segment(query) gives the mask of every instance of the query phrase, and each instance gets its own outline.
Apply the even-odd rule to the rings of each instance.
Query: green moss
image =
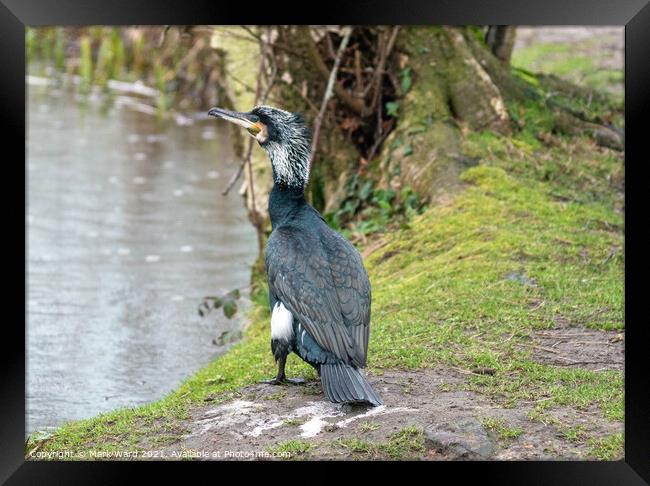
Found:
[[[622,244],[621,234],[601,230],[605,222],[612,227],[621,226],[621,216],[599,205],[561,204],[550,199],[541,185],[519,183],[499,168],[481,166],[467,171],[462,179],[472,185],[451,204],[431,210],[416,219],[411,226],[368,260],[374,295],[374,338],[371,342],[371,352],[380,366],[398,366],[417,367],[443,359],[456,362],[480,349],[486,350],[483,341],[475,348],[464,331],[482,332],[487,340],[501,341],[501,336],[553,326],[559,317],[574,324],[603,328],[622,327],[622,261],[613,259],[602,265],[612,246]],[[533,286],[521,284],[505,278],[512,271],[522,272],[537,283]],[[545,301],[539,309],[531,310],[532,303]],[[582,257],[588,247],[590,256]]]
[[[600,149],[588,137],[574,137],[570,139],[555,136],[549,145],[541,141],[549,137],[549,132],[542,128],[537,114],[532,118],[539,120],[513,137],[505,137],[489,132],[476,132],[468,134],[463,141],[462,147],[465,154],[480,161],[486,165],[502,168],[520,180],[529,180],[547,183],[543,187],[551,198],[560,201],[571,201],[581,203],[591,203],[598,202],[622,209],[624,202],[623,186],[624,182],[624,163],[622,154],[613,151]]]

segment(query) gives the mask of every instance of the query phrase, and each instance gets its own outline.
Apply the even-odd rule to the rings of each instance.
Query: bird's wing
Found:
[[[359,254],[349,242],[333,231],[323,232],[320,239],[291,226],[276,228],[269,239],[266,251],[266,266],[270,290],[292,313],[302,324],[319,345],[347,363],[362,367],[366,364],[369,330],[371,297],[368,277]]]

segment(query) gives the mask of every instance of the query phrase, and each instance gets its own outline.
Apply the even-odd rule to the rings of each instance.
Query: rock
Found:
[[[479,422],[473,419],[466,419],[456,423],[432,424],[425,428],[426,446],[445,455],[463,459],[476,459],[480,460],[493,458],[494,454],[494,445],[492,440]]]

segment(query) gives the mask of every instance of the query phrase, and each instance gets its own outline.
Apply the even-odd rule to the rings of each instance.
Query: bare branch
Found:
[[[373,97],[370,107],[371,110],[374,110],[380,101],[382,89],[382,83],[386,62],[390,55],[394,46],[399,29],[399,26],[395,26],[392,31],[391,35],[387,42],[381,46],[379,61],[375,72],[374,79],[372,84],[374,88]]]
[[[336,81],[337,74],[343,53],[347,47],[353,28],[348,28],[339,46],[333,67],[329,75],[328,81],[319,112],[315,122],[314,134],[313,135],[309,165],[311,168],[317,146],[323,118],[330,98],[331,98]]]
[[[311,36],[308,27],[302,26],[298,29],[305,41],[305,43],[311,60],[317,69],[321,72],[323,76],[329,76],[330,72],[318,51],[316,44]],[[364,116],[369,111],[362,100],[357,98],[352,95],[344,88],[340,84],[335,82],[333,86],[333,91],[340,100],[351,109],[358,114]]]

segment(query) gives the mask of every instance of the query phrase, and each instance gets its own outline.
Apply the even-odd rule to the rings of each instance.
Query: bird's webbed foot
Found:
[[[285,370],[286,362],[286,354],[282,354],[277,358],[278,364],[278,372],[275,378],[268,380],[264,380],[260,383],[275,385],[301,385],[306,383],[306,380],[303,378],[291,378],[293,379],[286,378]]]
[[[280,378],[276,377],[276,378],[265,380],[260,381],[260,383],[265,384],[276,385],[280,385],[284,384],[285,380],[284,378]]]
[[[269,380],[264,380],[259,383],[274,385],[302,385],[306,383],[306,380],[303,378],[292,378],[280,377],[276,377]]]
[[[290,385],[303,385],[307,382],[306,381],[305,379],[301,377],[296,377],[298,378],[285,378],[285,382]]]

